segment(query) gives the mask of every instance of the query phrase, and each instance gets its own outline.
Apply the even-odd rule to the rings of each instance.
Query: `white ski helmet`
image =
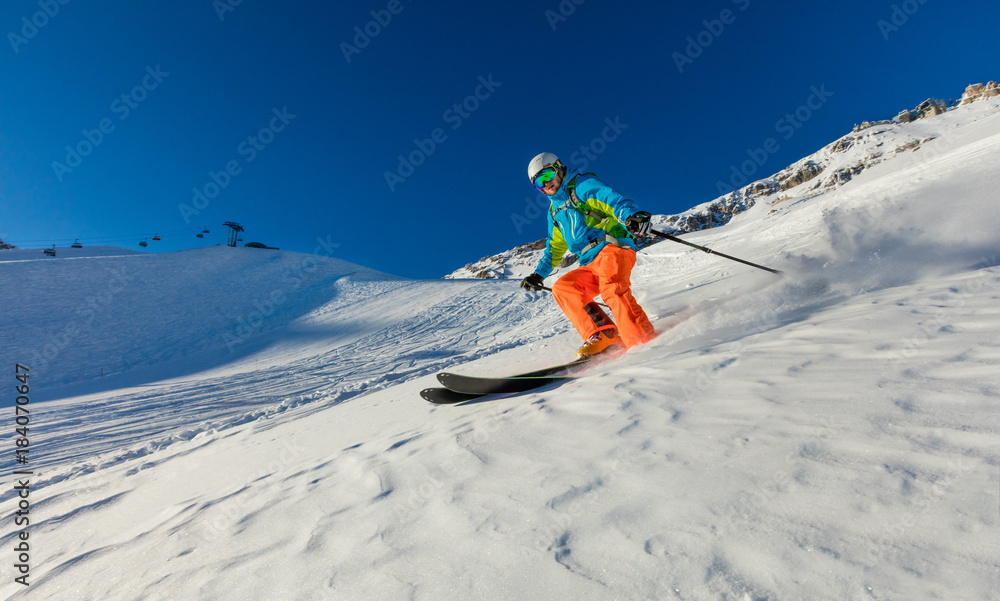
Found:
[[[533,180],[535,176],[547,166],[550,165],[556,165],[559,167],[563,167],[558,157],[555,154],[547,152],[543,152],[534,157],[530,162],[528,168],[528,174],[529,180]]]

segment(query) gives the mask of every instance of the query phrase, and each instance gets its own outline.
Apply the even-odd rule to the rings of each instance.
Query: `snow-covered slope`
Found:
[[[106,364],[138,331],[167,345],[149,344],[150,361],[130,363],[120,386],[55,359],[31,376],[40,396],[32,406],[31,587],[14,583],[15,493],[10,485],[0,495],[0,595],[14,599],[134,600],[201,599],[678,599],[691,600],[996,599],[1000,584],[1000,388],[1000,274],[997,191],[1000,186],[1000,103],[994,98],[920,122],[921,149],[871,166],[837,187],[810,189],[812,181],[758,201],[725,225],[685,235],[692,241],[786,271],[782,278],[667,242],[640,252],[632,282],[661,336],[570,383],[520,396],[439,408],[417,395],[443,366],[465,372],[508,373],[565,359],[579,342],[548,296],[527,294],[508,280],[403,281],[338,262],[316,268],[302,294],[288,294],[228,361],[223,337],[305,257],[291,253],[219,248],[202,255],[170,253],[132,282],[146,291],[172,273],[204,304],[168,295],[124,307],[102,325],[123,327],[89,348],[87,360]],[[21,298],[0,316],[5,365],[28,363],[46,329],[9,333],[27,321],[66,331],[70,301],[101,293],[96,256],[87,279],[54,262],[0,263],[0,279],[45,289],[46,305]],[[236,296],[205,273],[225,274],[228,284],[251,279],[250,291]],[[899,141],[890,130],[870,140],[891,147]],[[215,303],[225,318],[203,315]]]
[[[38,389],[87,383],[93,389],[120,387],[125,383],[142,383],[176,373],[187,373],[194,365],[203,368],[230,362],[273,340],[273,331],[327,303],[343,286],[336,283],[344,277],[351,282],[390,282],[398,279],[332,258],[217,246],[165,254],[136,252],[114,247],[59,248],[54,259],[37,250],[0,251],[0,278],[5,282],[6,316],[14,325],[0,332],[0,349],[17,349],[17,342],[32,341],[19,360],[32,363],[47,374]]]

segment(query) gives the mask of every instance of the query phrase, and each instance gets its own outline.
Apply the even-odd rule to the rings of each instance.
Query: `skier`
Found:
[[[568,249],[578,256],[580,267],[560,277],[552,287],[553,296],[585,342],[578,352],[580,358],[604,352],[616,352],[650,341],[656,336],[653,326],[631,292],[630,274],[636,261],[636,250],[633,237],[649,235],[651,213],[639,210],[635,203],[591,174],[575,174],[567,180],[567,170],[555,154],[544,152],[533,158],[528,165],[528,176],[535,188],[551,198],[546,248],[534,272],[522,280],[522,287],[535,291],[544,289],[544,280],[558,264]],[[613,313],[615,322],[593,301],[598,293]]]

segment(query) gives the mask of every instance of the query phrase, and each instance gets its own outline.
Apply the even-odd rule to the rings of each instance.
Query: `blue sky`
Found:
[[[771,174],[850,131],[855,122],[889,118],[929,97],[957,99],[967,85],[998,78],[1000,5],[993,1],[908,1],[774,2],[731,0],[700,2],[611,2],[604,0],[436,2],[409,0],[267,2],[263,0],[177,0],[166,2],[7,0],[0,9],[0,70],[0,238],[25,247],[64,246],[78,237],[85,245],[110,244],[138,249],[137,241],[161,234],[149,251],[175,250],[225,242],[224,220],[241,222],[245,240],[336,257],[402,276],[434,279],[474,260],[545,236],[526,172],[527,161],[541,150],[555,152],[572,166],[592,171],[654,213],[672,214],[715,198],[737,169],[755,156],[753,180]],[[206,225],[212,232],[201,240],[193,235]]]

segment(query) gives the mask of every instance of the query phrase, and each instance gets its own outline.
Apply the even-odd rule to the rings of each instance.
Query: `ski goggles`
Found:
[[[535,188],[541,191],[547,183],[555,178],[559,171],[563,166],[558,160],[556,163],[548,165],[545,167],[532,178],[532,183]]]

